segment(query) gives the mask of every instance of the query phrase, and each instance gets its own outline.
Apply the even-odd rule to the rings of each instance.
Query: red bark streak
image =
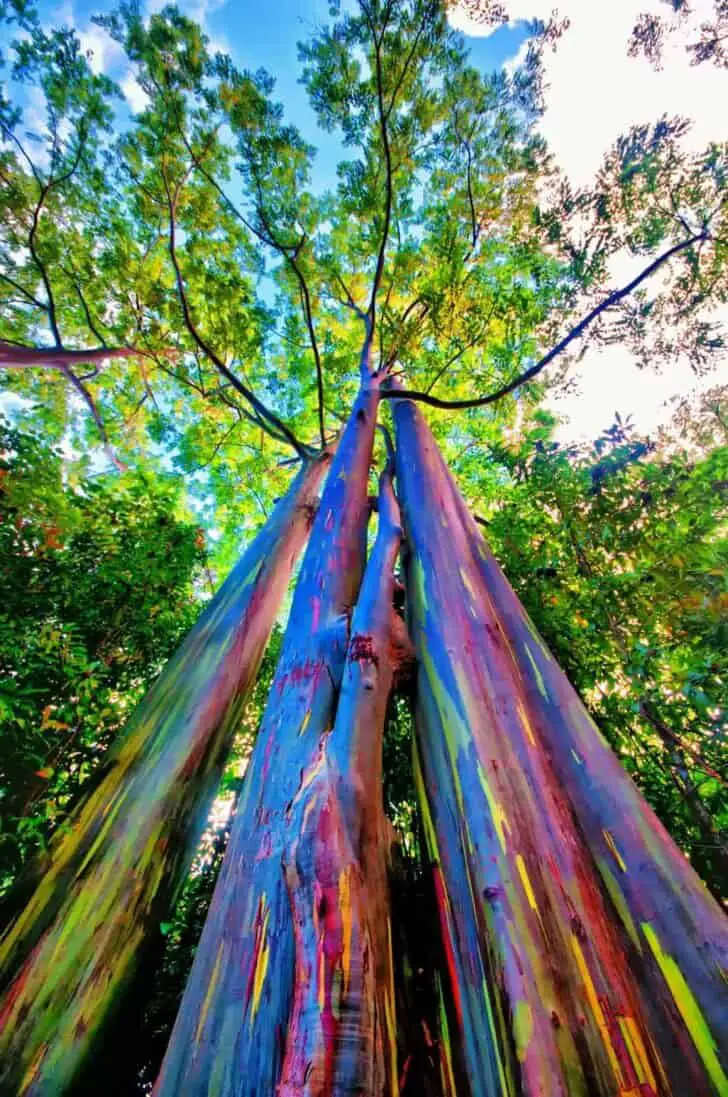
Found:
[[[380,660],[376,653],[372,637],[359,634],[354,636],[350,644],[349,657],[351,661],[370,662],[376,666]]]

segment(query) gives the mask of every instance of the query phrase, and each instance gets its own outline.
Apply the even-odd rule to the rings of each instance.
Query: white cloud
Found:
[[[124,50],[103,28],[91,23],[84,30],[76,26],[76,31],[82,48],[89,56],[89,63],[92,70],[95,74],[110,74],[124,64]]]
[[[728,72],[708,63],[693,67],[683,45],[694,38],[699,24],[710,18],[713,6],[711,0],[695,0],[692,16],[683,30],[667,38],[663,69],[656,72],[644,57],[629,58],[627,49],[631,33],[639,15],[644,12],[664,16],[669,10],[661,0],[610,0],[606,3],[562,0],[556,14],[571,21],[555,49],[545,51],[546,110],[539,126],[559,164],[575,184],[585,184],[593,177],[607,148],[631,125],[654,121],[663,114],[679,114],[693,120],[693,128],[687,139],[691,148],[702,148],[711,140],[725,140],[725,104],[728,100]],[[510,0],[506,5],[511,22],[536,19],[549,20],[554,10],[553,0]],[[450,17],[451,23],[467,34],[487,37],[495,28],[473,22],[462,9],[455,8]]]
[[[582,0],[561,0],[556,16],[571,20],[555,50],[547,49],[544,56],[545,114],[538,124],[559,166],[577,187],[591,182],[608,148],[633,125],[654,122],[663,114],[691,118],[693,125],[684,142],[688,150],[701,150],[712,140],[722,141],[726,138],[725,105],[728,101],[728,73],[708,63],[692,67],[684,43],[695,39],[698,26],[712,15],[712,0],[696,0],[690,22],[666,40],[662,71],[655,71],[644,57],[629,58],[627,50],[632,30],[642,12],[664,16],[670,9],[660,0],[609,0],[601,3]],[[697,380],[686,361],[674,363],[658,379],[653,372],[638,370],[630,353],[618,345],[589,352],[575,370],[573,391],[548,401],[555,413],[566,418],[557,435],[563,441],[593,438],[612,422],[616,410],[624,419],[630,414],[639,429],[649,433],[670,418],[669,399],[728,381],[728,367]],[[548,21],[553,12],[553,0],[505,0],[511,22],[536,18]],[[644,257],[614,255],[609,269],[614,285],[624,284],[644,263]],[[472,22],[461,8],[450,15],[451,24],[471,36],[487,37],[495,28]]]
[[[131,69],[129,69],[125,76],[119,82],[122,91],[131,109],[134,113],[138,113],[144,110],[147,106],[149,102],[149,97],[139,83]]]

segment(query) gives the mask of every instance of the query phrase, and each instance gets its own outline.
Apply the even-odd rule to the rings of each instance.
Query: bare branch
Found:
[[[18,345],[6,340],[0,340],[0,368],[18,368],[49,367],[65,369],[76,363],[98,362],[111,358],[127,358],[139,353],[135,348],[127,347],[118,348],[100,347],[90,348],[86,350],[67,350],[62,347],[43,348]]]
[[[305,233],[294,246],[284,244],[276,238],[267,219],[263,203],[262,189],[260,181],[256,179],[258,194],[257,212],[264,227],[267,238],[258,232],[257,235],[278,251],[289,265],[298,281],[305,320],[315,364],[318,402],[318,418],[321,446],[325,448],[324,399],[323,372],[321,358],[315,331],[311,298],[307,281],[298,262],[299,253],[306,242]]]
[[[31,158],[18,138],[12,129],[0,119],[0,126],[8,139],[13,142],[27,163],[32,174],[40,186],[42,186],[41,180],[38,172]]]
[[[221,449],[240,424],[241,420],[239,417],[232,424],[232,426],[225,431],[223,433],[215,444],[209,458],[195,467],[195,471],[200,471],[208,467],[213,461]]]
[[[437,383],[448,370],[469,350],[476,346],[477,340],[472,341],[463,345],[455,354],[451,356],[436,374],[425,391],[428,395]]]
[[[322,364],[314,326],[311,298],[307,282],[298,264],[297,258],[287,256],[288,260],[298,280],[302,298],[305,320],[314,357],[316,373],[318,404],[318,415],[320,439],[322,448],[326,446],[324,418],[324,396]]]
[[[79,165],[87,137],[87,133],[84,129],[80,135],[74,159],[69,168],[62,175],[55,177],[50,177],[43,185],[34,171],[39,188],[39,195],[32,216],[31,225],[28,235],[27,246],[42,279],[47,299],[47,313],[52,333],[57,347],[63,346],[58,324],[56,304],[47,268],[37,250],[36,239],[40,216],[51,190],[65,182],[72,177]]]
[[[69,351],[57,348],[44,349],[19,346],[7,341],[0,341],[0,368],[49,368],[59,370],[84,400],[94,420],[109,458],[120,471],[125,471],[126,467],[115,454],[108,437],[103,420],[93,397],[81,378],[76,375],[71,368],[71,363],[87,361],[91,358],[128,357],[136,352],[130,348],[95,348],[91,351]]]
[[[394,97],[391,102],[388,110],[385,110],[381,49],[381,41],[366,6],[361,5],[372,35],[375,57],[375,68],[379,122],[385,161],[385,196],[384,221],[367,314],[367,330],[362,354],[361,369],[362,373],[369,372],[369,353],[376,323],[376,301],[382,279],[391,220],[393,201],[393,171],[388,129],[388,116],[394,105]]]
[[[109,458],[119,471],[126,471],[126,466],[116,455],[110,443],[104,423],[91,393],[83,383],[68,366],[60,365],[60,370],[80,395],[88,407],[96,425]]]
[[[413,60],[421,35],[425,27],[427,20],[427,14],[425,14],[413,39],[412,44],[394,88],[385,117],[388,120],[395,105],[397,97],[405,79],[407,73]]]
[[[590,311],[563,339],[535,364],[519,374],[509,382],[486,396],[460,400],[449,400],[437,398],[427,393],[413,390],[391,390],[382,392],[382,397],[392,399],[403,398],[418,401],[433,407],[444,409],[465,409],[485,406],[495,402],[532,380],[576,339],[580,336],[599,315],[626,297],[671,258],[697,243],[708,238],[704,232],[675,245],[659,256],[628,284],[610,294]]]
[[[95,323],[93,319],[79,280],[75,272],[71,271],[64,267],[61,268],[67,276],[71,280],[85,315],[87,325],[92,333],[96,338],[101,346],[106,347],[107,343],[103,335]]]
[[[228,196],[194,151],[182,127],[177,127],[183,142],[194,165],[216,192],[233,215],[251,232],[264,243],[275,248],[282,255],[292,268],[298,280],[301,293],[304,316],[315,363],[317,385],[319,430],[321,446],[325,447],[323,369],[313,321],[313,313],[309,289],[305,278],[297,262],[299,252],[305,241],[305,237],[293,248],[280,243],[271,232],[264,214],[261,188],[258,181],[259,202],[257,211],[265,227],[267,236],[259,231],[255,225],[249,221]]]
[[[423,301],[420,297],[416,297],[407,307],[402,315],[393,341],[388,353],[383,361],[382,368],[383,372],[390,372],[397,355],[401,349],[404,341],[406,324],[412,311],[420,304],[421,310],[418,320],[421,322],[425,318],[430,307],[429,303]]]
[[[471,237],[470,248],[465,258],[465,263],[469,260],[475,250],[481,230],[481,224],[477,217],[476,213],[472,174],[472,152],[469,138],[462,137],[458,129],[456,117],[454,130],[458,139],[465,150],[467,159],[466,172],[466,184],[471,222]]]
[[[32,215],[32,221],[28,236],[27,245],[34,262],[41,276],[47,300],[47,314],[53,336],[58,347],[62,346],[62,341],[58,325],[55,301],[46,267],[39,255],[36,245],[36,236],[41,212],[50,189],[48,184],[42,186],[40,194]]]
[[[337,271],[333,271],[334,277],[342,289],[345,295],[345,304],[354,311],[357,316],[366,323],[366,314],[355,301],[350,291]]]

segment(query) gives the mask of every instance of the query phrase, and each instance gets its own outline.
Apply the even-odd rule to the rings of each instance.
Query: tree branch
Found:
[[[297,262],[298,252],[305,241],[301,241],[292,254],[291,249],[279,243],[271,233],[262,209],[262,196],[259,189],[259,203],[258,214],[263,222],[268,237],[260,232],[243,214],[227,195],[215,178],[204,166],[201,160],[195,153],[183,129],[178,127],[183,142],[194,165],[213,188],[233,215],[251,232],[264,243],[275,248],[291,266],[297,278],[301,292],[304,317],[315,362],[318,402],[318,417],[321,446],[325,448],[324,401],[323,374],[321,358],[315,332],[310,294],[306,280]]]
[[[231,385],[246,399],[266,424],[271,424],[279,434],[291,445],[302,460],[308,459],[311,454],[310,448],[303,445],[281,419],[266,407],[255,395],[228,367],[206,341],[201,336],[192,318],[183,278],[176,251],[176,238],[175,205],[165,175],[163,181],[167,198],[169,226],[168,248],[174,271],[185,324],[190,335],[196,344],[207,356]]]
[[[258,202],[256,210],[265,230],[265,235],[255,230],[258,237],[279,252],[292,269],[299,285],[305,322],[315,363],[318,404],[318,418],[321,447],[325,448],[324,399],[323,374],[321,358],[315,331],[310,293],[306,279],[298,263],[298,256],[306,241],[305,233],[295,246],[284,244],[276,238],[268,221],[264,208],[261,182],[256,176],[256,184],[258,192]]]
[[[350,291],[337,271],[333,270],[334,277],[344,292],[346,300],[340,303],[346,304],[360,319],[366,322],[366,313],[356,303]]]
[[[390,226],[393,201],[393,169],[387,122],[388,116],[394,106],[394,96],[386,112],[384,104],[384,92],[381,53],[381,41],[366,6],[362,5],[363,10],[373,38],[375,57],[375,67],[379,121],[385,161],[385,195],[384,222],[368,309],[366,315],[366,332],[360,367],[362,374],[370,372],[369,355],[376,323],[376,299],[381,285]]]
[[[79,165],[88,133],[82,130],[79,137],[78,145],[74,159],[69,168],[62,175],[55,177],[51,176],[43,185],[40,181],[38,175],[34,172],[39,188],[39,195],[32,216],[31,225],[28,235],[27,246],[42,279],[47,299],[47,313],[52,333],[57,347],[62,347],[62,341],[58,321],[55,300],[47,269],[37,250],[36,239],[40,216],[48,196],[53,188],[58,186],[72,177]]]
[[[67,277],[71,280],[83,310],[89,329],[96,338],[101,346],[107,346],[106,340],[93,319],[79,280],[75,272],[71,272],[64,267],[62,268]]]
[[[626,297],[670,259],[694,244],[707,238],[707,233],[703,232],[675,245],[659,256],[628,284],[610,294],[590,311],[563,339],[535,364],[518,375],[505,385],[486,396],[460,400],[445,400],[417,390],[386,390],[381,393],[384,398],[415,400],[436,408],[447,409],[464,409],[486,406],[499,400],[535,378],[547,366],[574,340],[580,336],[599,315]]]
[[[71,363],[87,361],[91,358],[128,357],[135,353],[131,348],[95,348],[91,351],[69,351],[57,348],[42,349],[21,346],[5,341],[0,341],[0,368],[49,368],[58,370],[71,384],[85,402],[93,418],[109,458],[119,471],[125,471],[126,467],[116,455],[110,442],[103,420],[92,395],[83,382],[71,369]]]
[[[28,302],[42,311],[47,312],[47,305],[40,301],[19,283],[3,272],[0,272],[0,278],[10,285],[25,297]]]
[[[318,404],[318,418],[321,447],[325,449],[324,398],[323,375],[321,358],[314,327],[312,307],[310,293],[306,279],[299,267],[297,259],[291,256],[286,257],[298,280],[301,293],[305,319],[315,363]]]
[[[473,348],[478,340],[474,340],[462,346],[454,355],[449,358],[436,374],[425,391],[428,395],[432,389],[453,364],[461,358],[464,353]]]
[[[208,467],[213,461],[221,449],[240,424],[241,419],[236,419],[232,424],[232,426],[224,432],[216,443],[208,459],[195,467],[195,471],[200,471]]]
[[[395,359],[401,348],[405,337],[405,327],[411,313],[419,304],[422,308],[418,319],[421,324],[429,310],[430,306],[428,302],[424,301],[418,296],[409,303],[401,317],[393,339],[392,344],[384,361],[384,368],[386,371],[390,370],[394,363]]]
[[[80,395],[86,404],[93,418],[109,458],[119,471],[126,471],[126,466],[116,455],[110,443],[104,423],[93,398],[90,392],[82,382],[68,366],[62,365],[58,367]]]
[[[127,347],[118,348],[100,347],[90,348],[86,350],[67,350],[62,347],[53,347],[47,348],[18,345],[5,340],[0,340],[0,368],[19,368],[46,367],[66,369],[75,363],[96,362],[109,358],[127,358],[139,353],[135,348]]]

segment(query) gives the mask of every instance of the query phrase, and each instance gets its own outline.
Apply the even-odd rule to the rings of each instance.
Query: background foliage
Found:
[[[86,480],[82,490],[69,481],[62,452],[38,435],[14,428],[0,419],[0,580],[4,594],[0,622],[0,885],[5,891],[22,865],[58,827],[81,787],[96,772],[111,741],[199,612],[205,541],[198,526],[182,512],[179,485],[160,475],[130,474]]]

